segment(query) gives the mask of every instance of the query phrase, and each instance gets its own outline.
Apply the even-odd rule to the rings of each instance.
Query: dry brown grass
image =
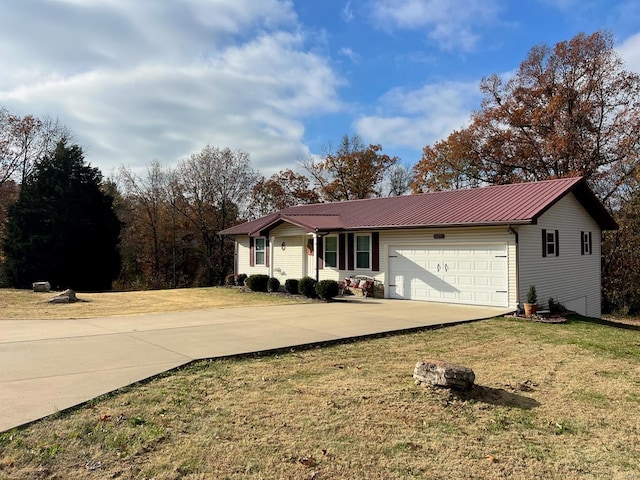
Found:
[[[0,319],[46,319],[91,318],[102,316],[128,315],[213,308],[228,308],[238,306],[255,306],[294,303],[302,300],[284,296],[253,293],[242,293],[241,297],[238,289],[232,288],[213,287],[188,289],[93,293],[77,293],[80,302],[69,304],[49,304],[48,300],[57,294],[55,292],[45,293],[35,293],[29,290],[0,289]]]
[[[484,322],[269,356],[202,362],[107,397],[75,411],[43,420],[23,429],[0,435],[0,479],[32,478],[281,479],[502,479],[640,479],[640,421],[636,413],[640,405],[640,332],[575,320],[565,325],[547,325],[512,319],[496,319]],[[476,387],[467,395],[415,386],[411,376],[415,362],[429,356],[470,366],[476,373]]]

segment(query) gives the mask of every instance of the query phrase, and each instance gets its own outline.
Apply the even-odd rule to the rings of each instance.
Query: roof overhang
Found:
[[[341,220],[339,215],[293,215],[279,214],[277,217],[248,233],[251,236],[267,236],[270,231],[285,223],[293,225],[300,228],[307,233],[322,232],[329,232],[343,229]]]

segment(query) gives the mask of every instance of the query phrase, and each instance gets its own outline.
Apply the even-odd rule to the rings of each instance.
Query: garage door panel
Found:
[[[389,247],[389,285],[391,298],[407,298],[419,300],[442,301],[457,303],[508,306],[508,259],[506,245],[467,247],[446,246],[442,247]]]

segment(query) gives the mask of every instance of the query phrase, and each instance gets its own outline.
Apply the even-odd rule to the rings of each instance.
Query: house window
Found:
[[[356,238],[356,268],[361,269],[366,269],[370,268],[371,244],[369,235],[357,235]]]
[[[542,229],[542,253],[543,257],[552,256],[559,256],[559,230],[550,230]]]
[[[591,232],[581,232],[581,254],[584,255],[591,255],[592,253],[592,236]]]
[[[335,236],[331,236],[329,237],[325,237],[324,254],[324,262],[325,266],[330,267],[337,267],[338,263],[338,238]]]
[[[266,265],[266,242],[264,238],[255,238],[254,253],[255,265]]]

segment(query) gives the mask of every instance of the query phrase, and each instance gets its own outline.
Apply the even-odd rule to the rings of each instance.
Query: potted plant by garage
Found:
[[[537,313],[538,308],[537,301],[537,294],[535,285],[531,285],[528,292],[527,297],[527,301],[524,305],[525,316],[531,316]]]

